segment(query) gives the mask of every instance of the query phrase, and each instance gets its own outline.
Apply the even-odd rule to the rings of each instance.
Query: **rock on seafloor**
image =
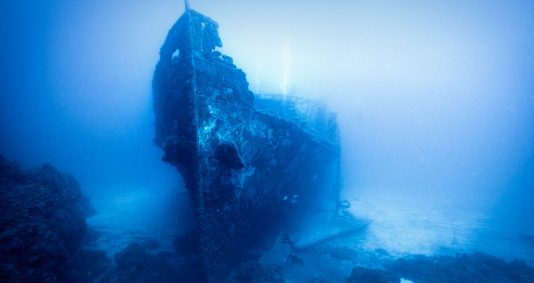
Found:
[[[45,164],[34,170],[23,170],[14,162],[8,161],[0,155],[0,282],[56,282],[62,265],[77,251],[83,240],[86,228],[85,217],[91,212],[88,199],[81,193],[78,183],[72,176],[59,171],[49,164]]]
[[[334,211],[338,203],[339,173],[339,142],[336,118],[322,103],[290,97],[267,95],[256,96],[250,91],[245,73],[234,65],[232,59],[216,50],[222,45],[218,32],[218,24],[211,19],[189,8],[172,27],[160,51],[160,59],[156,67],[153,80],[154,106],[156,121],[155,143],[165,151],[164,160],[177,167],[183,178],[190,195],[196,219],[201,254],[208,281],[219,282],[225,278],[242,262],[259,258],[261,250],[272,245],[281,231],[290,230],[298,220],[313,211],[329,209]]]

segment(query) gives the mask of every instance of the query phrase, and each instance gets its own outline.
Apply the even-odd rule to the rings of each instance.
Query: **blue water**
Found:
[[[420,1],[366,3],[355,1],[230,1],[191,1],[194,8],[215,19],[220,25],[223,48],[247,74],[251,90],[256,92],[279,93],[321,99],[338,115],[341,136],[342,176],[342,197],[351,203],[350,212],[369,223],[364,232],[342,241],[338,245],[370,254],[382,249],[394,258],[412,254],[435,255],[479,251],[508,260],[521,259],[534,266],[534,151],[534,52],[534,4],[530,1],[435,1],[427,4]],[[101,235],[90,247],[104,250],[111,258],[133,242],[151,238],[159,242],[161,251],[173,251],[173,239],[191,227],[192,217],[182,180],[175,169],[161,161],[162,152],[153,144],[154,126],[151,92],[151,81],[159,50],[168,30],[184,10],[181,1],[74,1],[4,0],[0,5],[0,154],[20,162],[24,168],[47,162],[74,176],[98,213],[88,219],[88,225]],[[349,275],[351,266],[342,271]]]

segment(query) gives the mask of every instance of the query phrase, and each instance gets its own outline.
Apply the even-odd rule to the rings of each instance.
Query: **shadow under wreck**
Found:
[[[279,234],[289,230],[313,212],[328,211],[334,214],[338,205],[339,171],[339,139],[336,118],[323,104],[302,99],[266,95],[256,96],[251,92],[244,72],[235,66],[232,59],[215,50],[222,45],[218,32],[218,23],[192,9],[187,9],[171,29],[161,49],[153,80],[154,104],[156,123],[155,143],[165,151],[164,160],[175,166],[181,174],[191,198],[197,224],[195,237],[200,253],[208,281],[222,281],[243,261],[259,259],[263,250],[273,245]]]

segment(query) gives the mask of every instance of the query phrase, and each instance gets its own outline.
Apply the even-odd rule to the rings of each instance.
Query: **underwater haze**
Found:
[[[349,212],[369,223],[358,245],[400,257],[415,254],[430,256],[479,251],[508,260],[520,259],[534,265],[534,96],[534,2],[526,0],[494,1],[471,0],[467,1],[355,1],[343,0],[321,1],[250,1],[236,0],[214,1],[190,0],[192,8],[217,21],[223,45],[221,52],[232,57],[236,66],[245,71],[251,92],[321,100],[337,115],[340,137],[341,175],[341,198],[350,204]],[[170,29],[184,11],[184,3],[177,0],[145,1],[137,0],[79,1],[3,0],[0,6],[0,154],[29,168],[48,162],[75,177],[97,213],[88,219],[88,225],[101,233],[97,246],[111,255],[117,254],[132,241],[149,237],[159,241],[163,249],[172,250],[174,238],[191,226],[191,214],[184,182],[174,167],[162,161],[163,151],[154,144],[155,121],[152,82],[161,47]]]

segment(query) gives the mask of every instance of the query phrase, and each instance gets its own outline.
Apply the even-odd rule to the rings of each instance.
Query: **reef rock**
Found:
[[[49,164],[45,164],[35,170],[25,171],[21,170],[15,162],[10,162],[0,156],[0,282],[56,282],[62,265],[75,253],[81,244],[86,228],[85,218],[90,209],[88,201],[82,194],[78,184],[72,176],[59,171]]]
[[[218,34],[218,24],[211,19],[189,8],[172,27],[160,51],[160,58],[154,74],[153,85],[156,126],[155,143],[165,151],[164,160],[177,167],[190,194],[197,222],[200,250],[209,281],[219,282],[244,261],[259,258],[259,250],[273,244],[279,232],[288,230],[302,217],[313,211],[329,209],[334,210],[338,204],[339,153],[338,130],[335,115],[329,112],[323,104],[303,99],[268,95],[256,96],[250,91],[245,73],[234,65],[232,58],[221,54],[216,48],[223,46]]]

